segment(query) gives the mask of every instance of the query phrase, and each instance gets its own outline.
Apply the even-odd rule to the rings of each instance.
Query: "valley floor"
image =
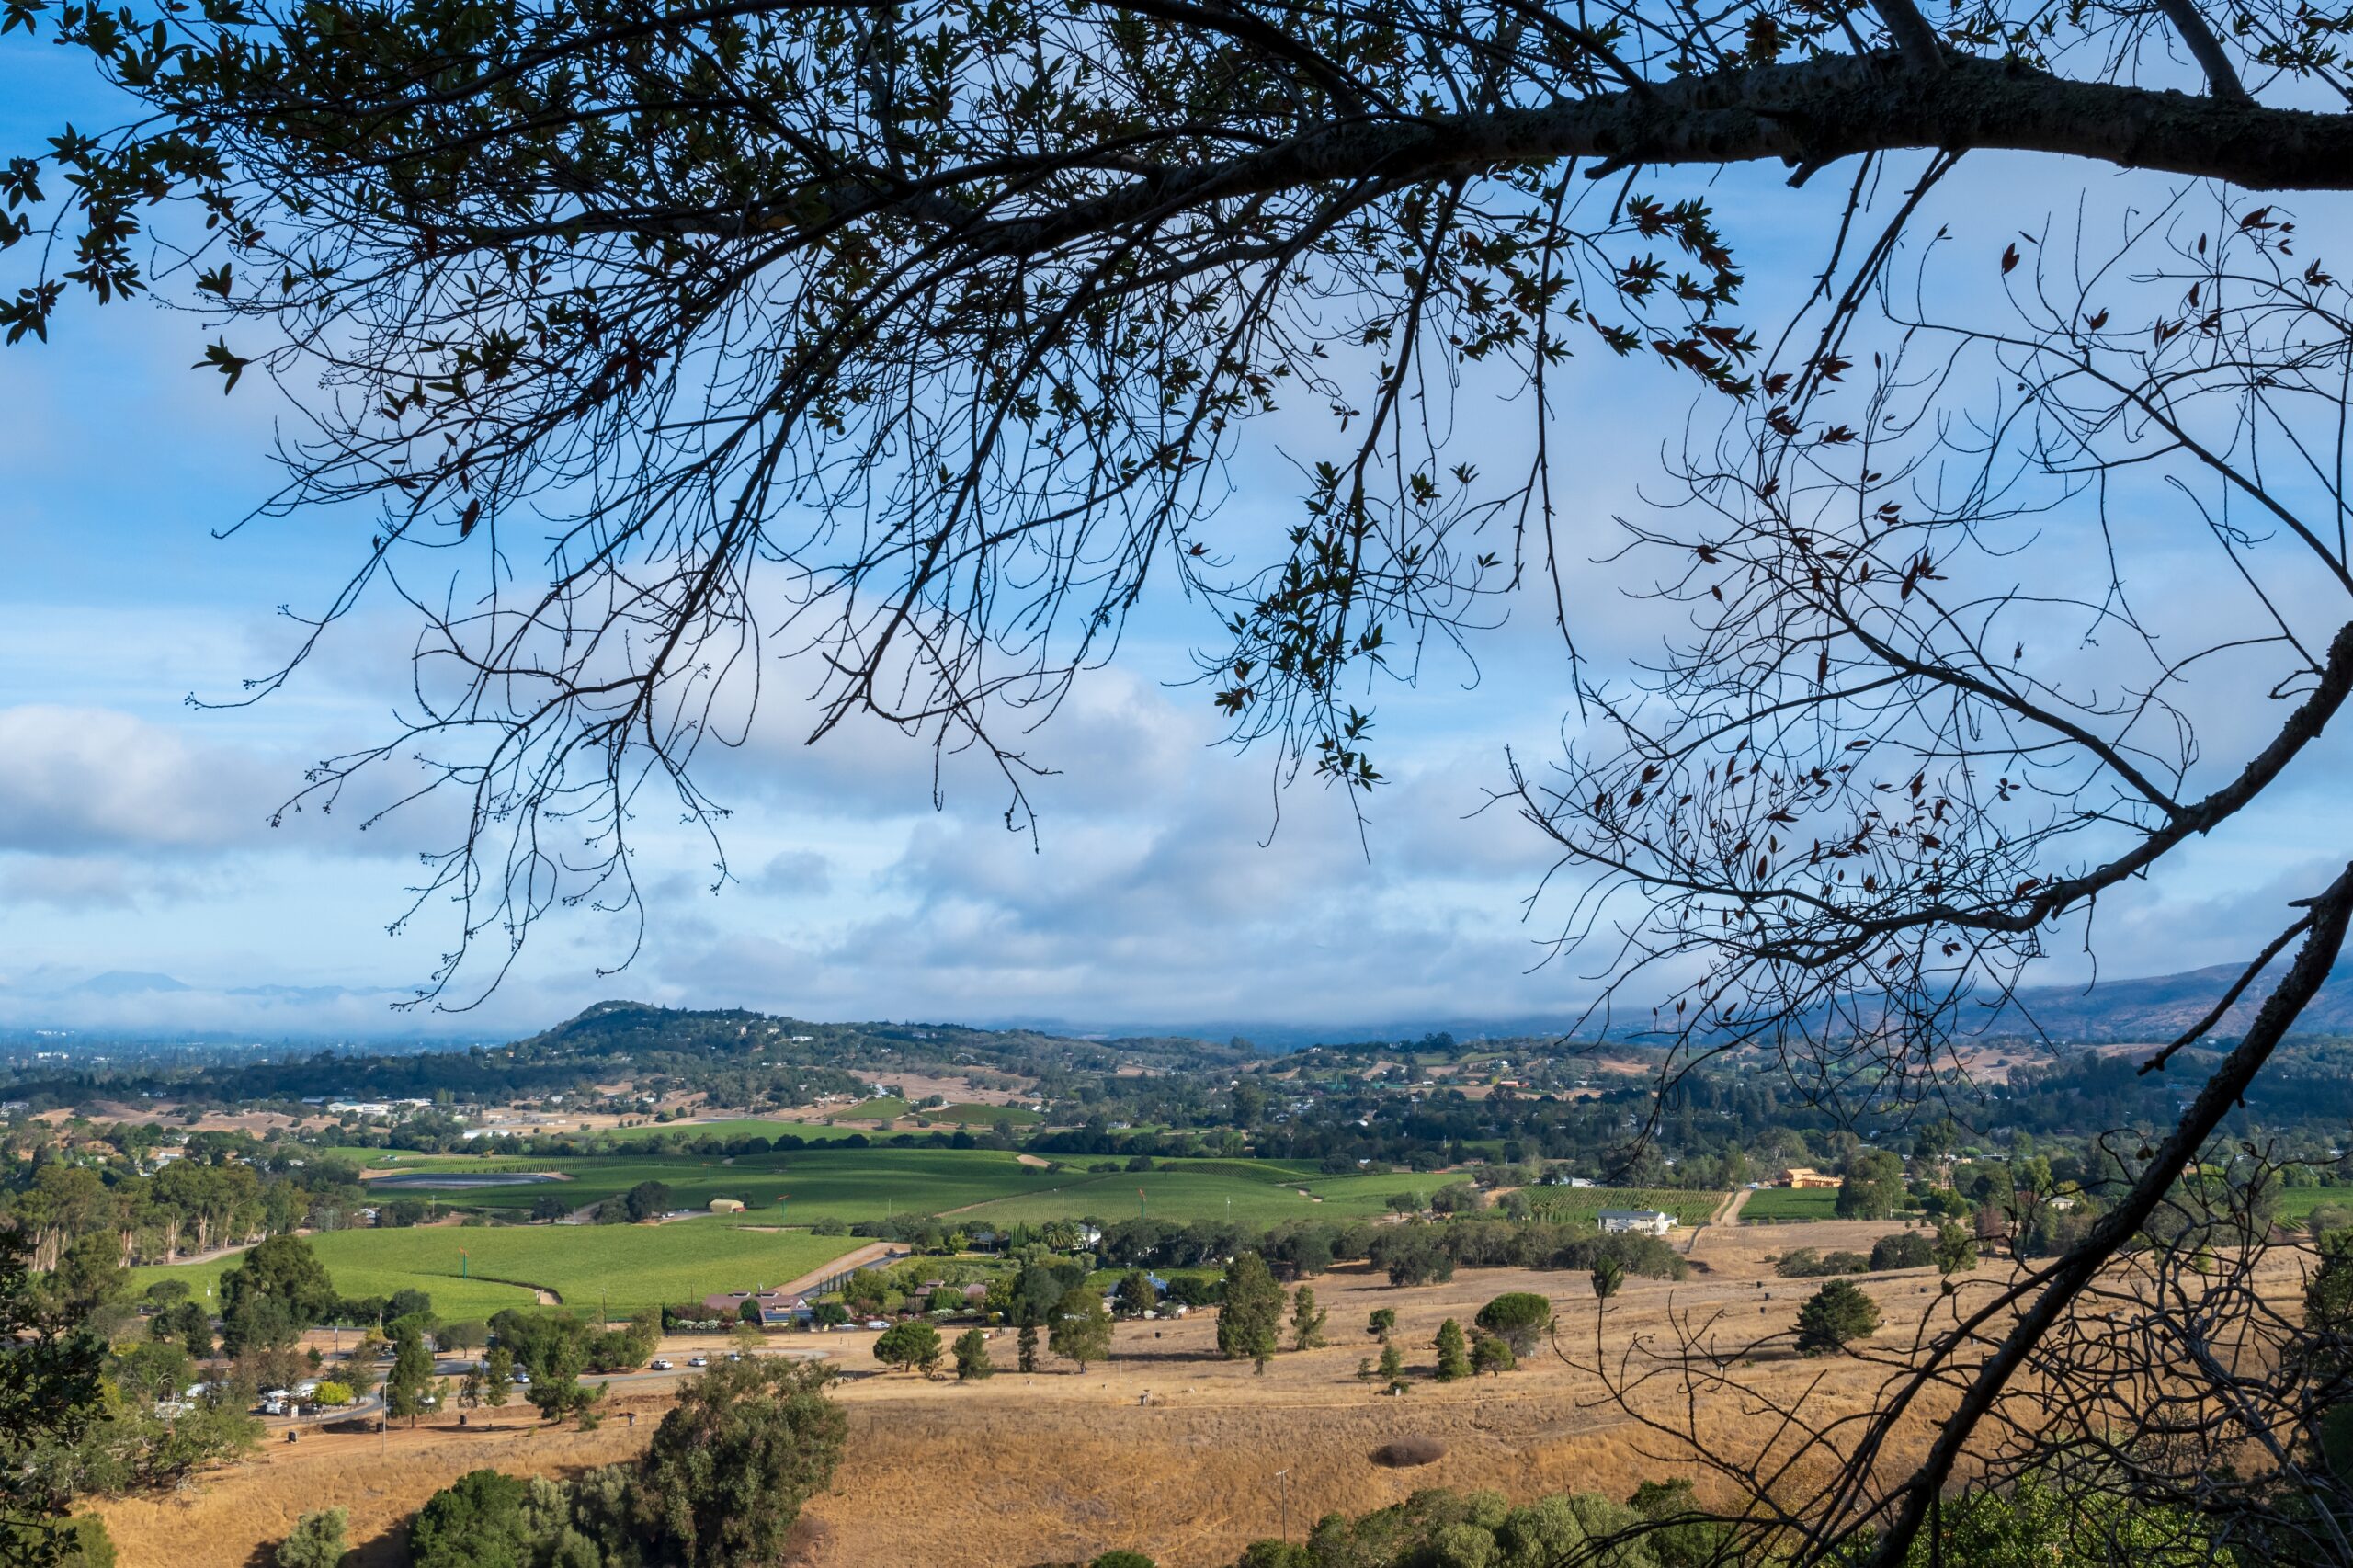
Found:
[[[1313,1281],[1328,1317],[1328,1348],[1279,1356],[1263,1374],[1214,1358],[1214,1314],[1120,1325],[1109,1363],[961,1384],[876,1370],[868,1334],[790,1337],[779,1344],[827,1350],[847,1375],[836,1392],[852,1417],[847,1456],[834,1490],[808,1507],[792,1560],[804,1568],[921,1561],[1006,1568],[1131,1548],[1168,1568],[1222,1568],[1253,1539],[1304,1531],[1324,1512],[1381,1507],[1423,1487],[1496,1488],[1518,1499],[1573,1489],[1627,1495],[1641,1480],[1697,1470],[1653,1457],[1667,1446],[1609,1403],[1598,1380],[1541,1349],[1514,1373],[1443,1385],[1429,1381],[1436,1329],[1506,1290],[1535,1290],[1553,1299],[1569,1355],[1593,1361],[1595,1309],[1585,1274],[1465,1269],[1449,1284],[1399,1290],[1358,1265]],[[399,1568],[404,1521],[432,1492],[473,1467],[558,1473],[629,1457],[644,1445],[670,1396],[662,1383],[631,1383],[596,1433],[534,1428],[528,1407],[510,1407],[489,1432],[427,1426],[385,1434],[313,1435],[203,1480],[178,1497],[117,1502],[104,1509],[126,1568],[245,1568],[305,1510],[337,1504],[352,1509],[353,1568]],[[1681,1283],[1630,1279],[1604,1319],[1600,1350],[1611,1364],[1645,1336],[1659,1344],[1672,1309],[1713,1314],[1724,1346],[1788,1328],[1814,1282],[1772,1278],[1768,1256],[1798,1243],[1792,1227],[1709,1227],[1694,1250],[1695,1274]],[[1822,1378],[1824,1397],[1852,1406],[1867,1399],[1883,1373],[1854,1360],[1799,1360],[1781,1343],[1742,1369],[1744,1378],[1785,1393]],[[1862,1280],[1887,1314],[1878,1344],[1899,1346],[1938,1297],[1934,1271],[1912,1270]],[[1359,1358],[1379,1349],[1363,1329],[1370,1310],[1394,1307],[1413,1390],[1393,1399],[1356,1377]],[[1728,1399],[1701,1414],[1701,1440],[1722,1452],[1750,1447],[1760,1434]],[[1369,1457],[1375,1448],[1406,1435],[1436,1437],[1448,1452],[1421,1469],[1384,1470]],[[1863,1248],[1894,1225],[1835,1222],[1803,1226],[1802,1245]],[[1014,1361],[1014,1335],[1000,1331],[991,1348],[1002,1367]],[[664,1354],[690,1354],[695,1342],[675,1339]]]

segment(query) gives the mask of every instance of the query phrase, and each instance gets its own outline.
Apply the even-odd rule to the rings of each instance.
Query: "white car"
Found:
[[[669,1359],[657,1358],[649,1362],[649,1369],[655,1371],[666,1371],[674,1369],[673,1364]]]
[[[709,1365],[708,1358],[700,1354],[690,1358],[688,1364],[690,1368],[703,1368]]]
[[[732,1351],[727,1353],[726,1359],[731,1362],[740,1362],[744,1358],[740,1352]]]

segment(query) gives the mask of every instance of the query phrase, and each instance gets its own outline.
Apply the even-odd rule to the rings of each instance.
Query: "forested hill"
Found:
[[[942,1024],[824,1024],[742,1010],[670,1009],[625,1001],[603,1002],[540,1034],[502,1046],[388,1053],[315,1052],[193,1069],[162,1069],[133,1062],[63,1071],[52,1064],[32,1064],[6,1075],[7,1096],[41,1105],[141,1096],[248,1104],[325,1096],[371,1100],[438,1096],[489,1100],[586,1091],[619,1082],[714,1090],[724,1103],[808,1104],[828,1094],[853,1094],[898,1074],[1000,1074],[1006,1085],[1049,1090],[1071,1074],[1105,1074],[1127,1065],[1158,1069],[1217,1067],[1250,1058],[1249,1048],[1172,1038],[1081,1040],[1023,1030],[986,1030]]]

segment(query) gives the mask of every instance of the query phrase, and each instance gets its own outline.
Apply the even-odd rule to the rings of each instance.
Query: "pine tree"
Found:
[[[387,1413],[391,1417],[406,1417],[413,1427],[418,1415],[432,1408],[434,1361],[420,1334],[413,1331],[402,1334],[396,1341],[395,1358],[383,1391]]]
[[[1223,1301],[1220,1309],[1217,1335],[1220,1353],[1227,1358],[1251,1358],[1261,1375],[1267,1361],[1278,1351],[1284,1295],[1264,1261],[1256,1253],[1243,1253],[1225,1270]]]
[[[1460,1381],[1471,1375],[1471,1368],[1465,1338],[1457,1321],[1449,1317],[1441,1324],[1435,1340],[1438,1356],[1437,1379],[1441,1381]]]
[[[1050,1348],[1056,1354],[1076,1362],[1082,1374],[1090,1362],[1108,1358],[1112,1341],[1112,1322],[1100,1292],[1092,1286],[1083,1284],[1071,1288],[1057,1307],[1049,1336]]]
[[[1325,1343],[1324,1328],[1327,1314],[1318,1308],[1314,1292],[1311,1286],[1302,1283],[1296,1290],[1291,1319],[1294,1350],[1304,1350],[1322,1347]]]
[[[1813,1356],[1838,1352],[1850,1341],[1874,1334],[1881,1323],[1880,1310],[1870,1297],[1846,1278],[1831,1278],[1799,1310],[1797,1347],[1802,1355]]]
[[[1038,1343],[1037,1326],[1033,1324],[1024,1323],[1019,1328],[1017,1339],[1017,1362],[1019,1370],[1025,1374],[1036,1371]]]
[[[995,1369],[987,1353],[984,1334],[980,1328],[972,1328],[961,1335],[954,1343],[956,1374],[959,1381],[972,1381],[985,1379],[993,1375]]]
[[[483,1398],[493,1408],[504,1407],[510,1397],[514,1362],[511,1351],[503,1345],[491,1348],[484,1360]]]
[[[1401,1348],[1392,1341],[1384,1344],[1379,1362],[1380,1375],[1386,1384],[1393,1388],[1403,1386],[1404,1379],[1404,1364]]]

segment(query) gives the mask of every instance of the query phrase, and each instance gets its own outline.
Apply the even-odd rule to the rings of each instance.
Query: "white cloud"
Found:
[[[215,849],[256,839],[267,831],[269,809],[276,801],[267,772],[236,752],[197,744],[183,733],[121,712],[99,709],[33,705],[0,710],[0,846],[51,854],[97,848]]]

